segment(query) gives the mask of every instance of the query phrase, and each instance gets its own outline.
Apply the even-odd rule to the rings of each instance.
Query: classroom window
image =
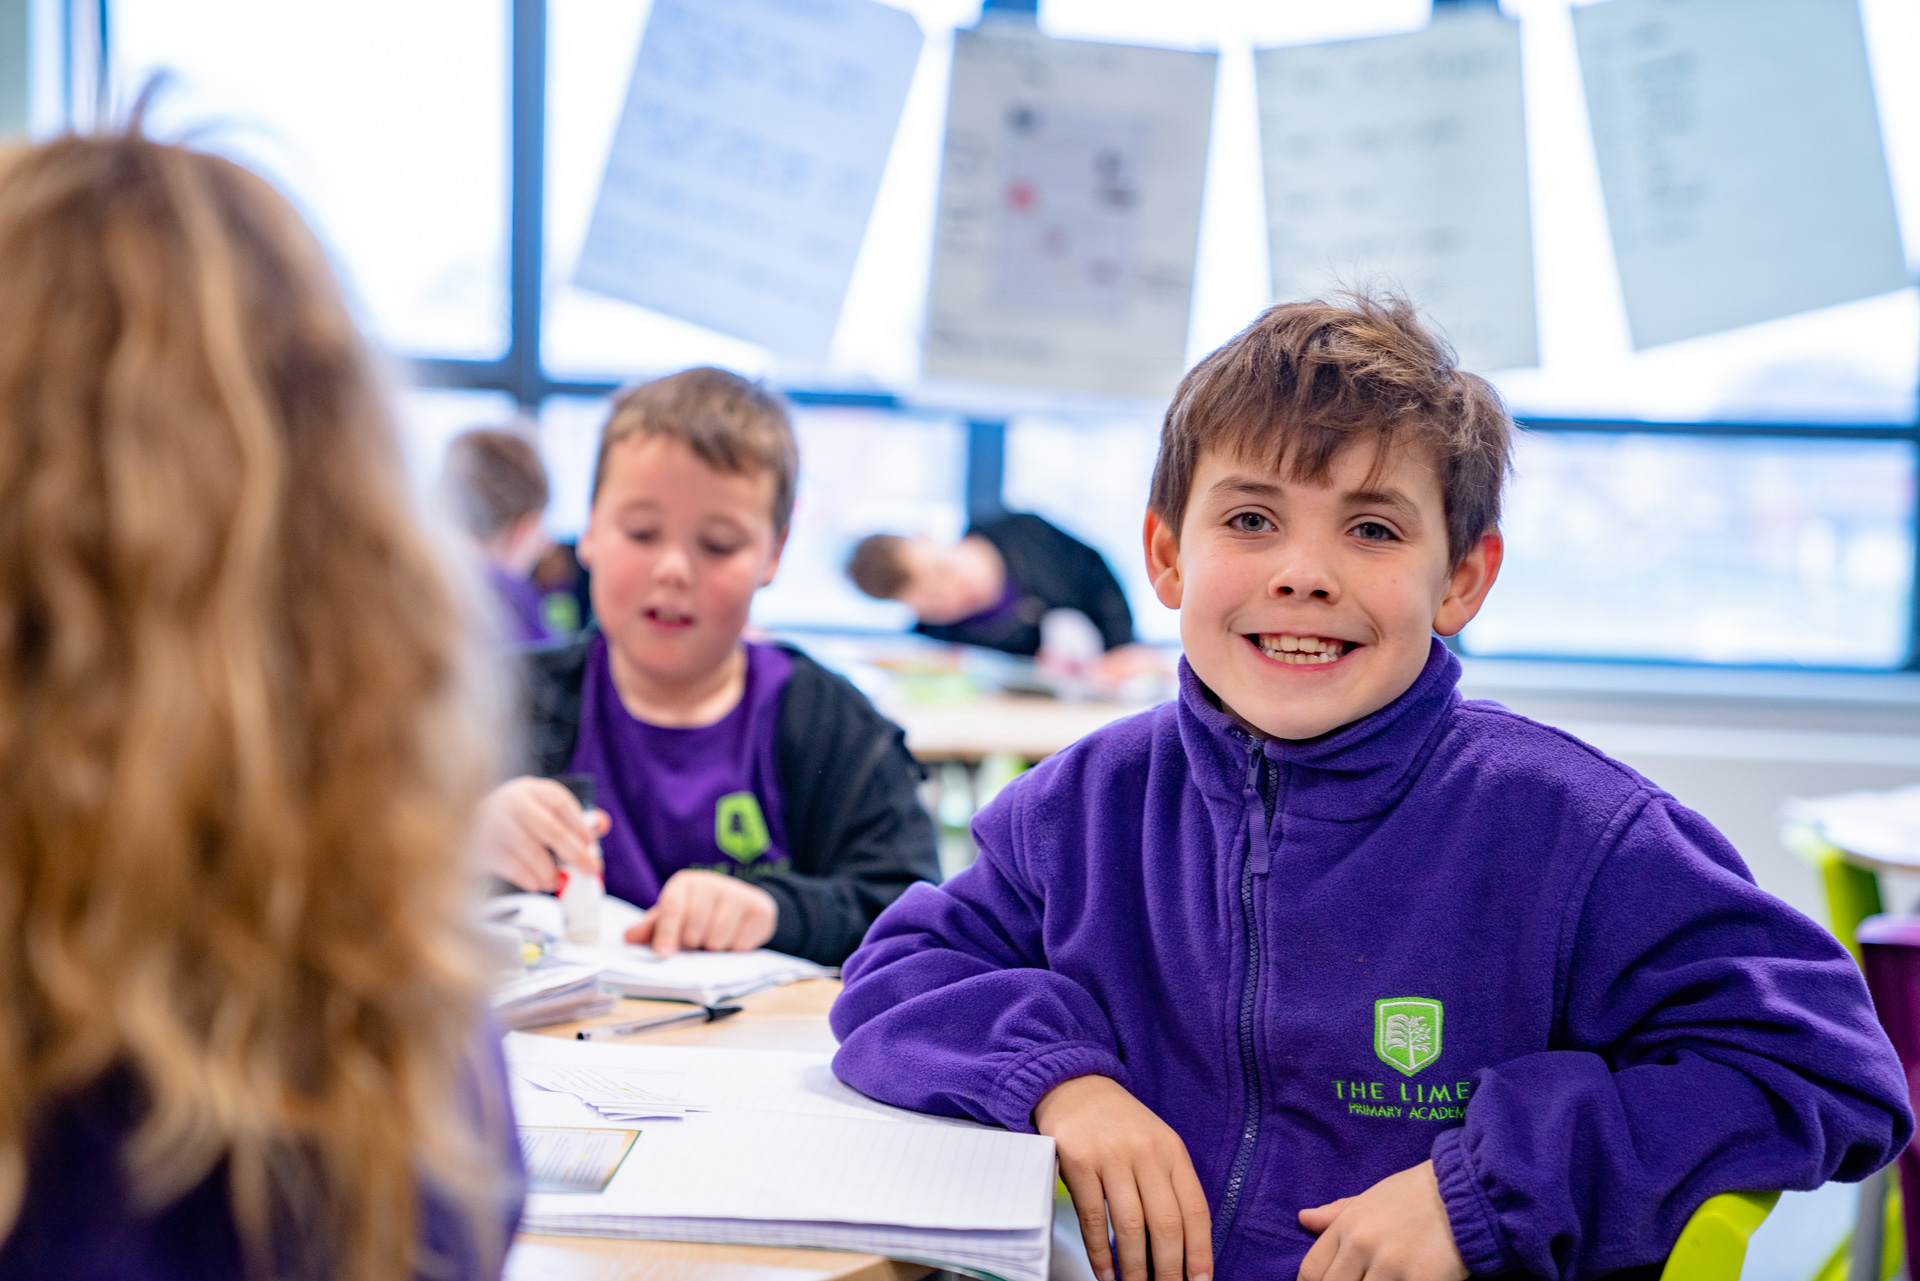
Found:
[[[331,0],[326,5],[263,3],[253,0],[114,0],[110,6],[115,96],[123,108],[157,72],[169,77],[150,117],[150,132],[219,151],[264,174],[291,196],[326,244],[367,327],[386,347],[406,355],[492,359],[507,350],[507,5],[459,0]]]
[[[803,466],[788,543],[776,581],[756,596],[752,621],[763,627],[812,627],[899,630],[912,624],[905,606],[864,597],[841,572],[856,540],[876,530],[954,540],[966,524],[963,491],[965,432],[951,417],[912,415],[857,408],[798,408],[793,416]]]
[[[1906,441],[1769,439],[1565,432],[1527,434],[1519,443],[1516,477],[1505,506],[1506,563],[1483,612],[1462,636],[1467,653],[1494,656],[1600,657],[1827,667],[1892,667],[1906,660],[1913,605],[1916,450]]]
[[[407,388],[397,396],[395,406],[395,420],[409,483],[417,498],[425,499],[436,485],[448,444],[455,436],[474,428],[503,426],[515,421],[519,408],[510,396],[498,391],[459,389]]]
[[[511,394],[537,415],[556,490],[548,527],[564,538],[582,525],[604,390],[629,379],[708,362],[809,392],[870,394],[894,410],[801,412],[806,471],[788,566],[755,615],[778,626],[901,627],[902,612],[861,599],[837,574],[850,540],[881,527],[959,531],[965,525],[965,417],[1006,419],[1003,503],[1041,513],[1102,550],[1127,588],[1144,638],[1174,641],[1178,622],[1153,599],[1140,564],[1138,529],[1160,406],[922,385],[919,365],[953,30],[978,21],[981,0],[885,0],[913,13],[927,36],[828,357],[813,365],[571,284],[648,12],[650,0],[546,0],[546,64],[532,64],[547,111],[543,166],[519,189],[537,196],[545,227],[537,296],[508,299],[510,3],[476,9],[447,0],[347,0],[323,10],[222,0],[111,0],[114,83],[123,99],[157,66],[179,77],[154,118],[164,132],[210,124],[201,141],[263,169],[297,198],[331,248],[372,331],[397,354],[440,357],[431,379]],[[1541,432],[1524,444],[1510,510],[1511,560],[1486,614],[1463,639],[1468,652],[1730,663],[1898,666],[1911,657],[1914,515],[1912,442],[1868,438],[1920,418],[1920,292],[1911,289],[1637,352],[1629,342],[1573,38],[1572,10],[1594,0],[1501,0],[1521,29],[1540,365],[1489,374],[1521,418],[1585,429]],[[1361,0],[1321,7],[1227,0],[1199,7],[1156,0],[1042,0],[1039,24],[1051,36],[1220,51],[1187,350],[1190,363],[1231,336],[1271,300],[1253,53],[1256,48],[1410,31],[1426,23],[1432,0]],[[1920,78],[1920,13],[1904,0],[1859,0],[1883,139],[1910,263],[1920,263]],[[451,420],[416,413],[408,460],[416,475],[434,468]],[[1833,430],[1833,440],[1725,435],[1728,424]],[[538,351],[511,350],[513,308]]]
[[[1009,425],[1006,444],[1005,500],[1011,509],[1036,513],[1100,551],[1125,590],[1139,640],[1158,643],[1178,643],[1178,614],[1159,603],[1146,570],[1142,538],[1143,519],[1159,440],[1159,422],[1149,418],[1087,420],[1031,414],[1015,418]]]

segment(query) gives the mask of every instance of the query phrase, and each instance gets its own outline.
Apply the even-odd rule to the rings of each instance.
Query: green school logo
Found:
[[[1435,1061],[1440,1056],[1443,1007],[1441,1001],[1425,998],[1382,998],[1375,1002],[1374,1048],[1379,1059],[1410,1077]]]
[[[715,804],[715,840],[720,850],[741,864],[752,862],[768,850],[771,842],[765,818],[755,795],[749,791],[740,791],[721,796]]]

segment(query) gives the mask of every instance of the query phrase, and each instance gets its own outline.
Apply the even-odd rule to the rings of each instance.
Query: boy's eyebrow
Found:
[[[1253,497],[1269,498],[1281,496],[1284,491],[1281,485],[1252,476],[1236,475],[1217,481],[1211,487],[1211,491],[1217,493],[1235,494]]]
[[[1399,491],[1391,489],[1350,491],[1342,500],[1349,506],[1363,506],[1391,508],[1408,519],[1418,519],[1419,507],[1409,498]]]

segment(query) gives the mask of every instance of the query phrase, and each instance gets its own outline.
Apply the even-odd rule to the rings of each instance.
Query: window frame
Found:
[[[534,417],[548,396],[602,396],[619,389],[619,382],[551,378],[542,363],[547,77],[547,0],[510,0],[511,58],[509,191],[508,348],[497,361],[420,357],[407,362],[421,387],[502,391]],[[1906,441],[1920,460],[1920,424],[1745,423],[1579,419],[1528,416],[1517,422],[1530,431],[1776,439]],[[1001,512],[1007,420],[987,415],[968,419],[966,495],[969,519],[978,521]],[[911,406],[911,400],[886,391],[792,387],[781,389],[794,404],[898,409]],[[104,34],[109,0],[66,0],[70,85],[78,53],[95,54],[103,70],[110,54],[103,39],[74,38],[75,15],[87,15],[79,24]],[[1920,476],[1916,476],[1913,572],[1905,658],[1898,667],[1881,669],[1835,668],[1849,672],[1920,671]],[[1811,671],[1823,669],[1769,664],[1728,664],[1659,659],[1606,659],[1569,655],[1536,660],[1575,663],[1611,662],[1682,667]],[[985,0],[987,7],[1035,13],[1038,0]],[[1488,0],[1434,0],[1438,3],[1484,3]],[[97,70],[89,79],[100,85],[107,78]],[[70,104],[85,93],[69,93]]]

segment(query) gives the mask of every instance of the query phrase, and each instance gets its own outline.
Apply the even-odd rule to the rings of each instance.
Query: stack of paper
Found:
[[[622,1121],[683,1118],[690,1109],[678,1098],[680,1079],[677,1073],[610,1072],[585,1066],[568,1066],[559,1064],[527,1063],[513,1068],[512,1080],[549,1092],[563,1094],[580,1101],[607,1120]]]
[[[618,997],[602,990],[598,966],[549,962],[512,978],[494,990],[490,998],[496,1018],[507,1029],[521,1029],[597,1017],[617,1004]]]
[[[831,1076],[828,1054],[718,1050],[701,1047],[606,1045],[510,1035],[506,1044],[518,1121],[540,1138],[544,1163],[562,1168],[595,1164],[556,1147],[570,1133],[599,1151],[611,1148],[605,1132],[619,1127],[572,1091],[534,1087],[533,1081],[608,1079],[660,1094],[686,1109],[680,1120],[650,1121],[598,1191],[532,1193],[522,1225],[526,1231],[649,1239],[815,1247],[868,1252],[1017,1281],[1046,1281],[1055,1208],[1053,1140],[901,1111],[858,1095]]]
[[[811,962],[764,949],[744,953],[683,952],[662,959],[648,946],[624,943],[624,934],[643,916],[639,908],[611,896],[604,899],[599,941],[589,946],[565,942],[558,901],[548,895],[522,894],[500,897],[489,904],[492,918],[534,928],[554,939],[552,954],[560,959],[596,968],[603,986],[627,996],[713,1005],[772,986],[828,975],[828,970]]]

